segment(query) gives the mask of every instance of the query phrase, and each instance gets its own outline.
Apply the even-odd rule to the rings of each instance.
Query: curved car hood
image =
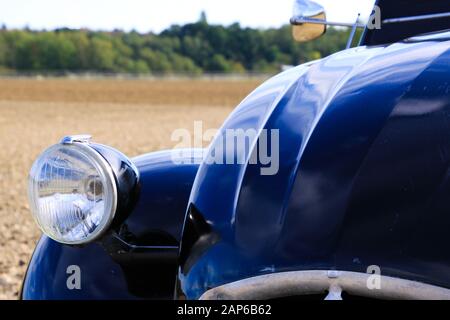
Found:
[[[408,245],[389,247],[388,240],[398,242],[412,222],[403,226],[397,234],[389,229],[398,222],[401,209],[389,207],[371,210],[378,199],[372,197],[375,192],[385,192],[388,188],[383,181],[397,172],[390,167],[383,143],[387,146],[401,127],[395,126],[386,133],[391,123],[399,124],[400,119],[415,117],[425,117],[449,107],[449,72],[450,42],[421,42],[417,43],[399,43],[384,47],[363,47],[347,50],[311,64],[297,67],[269,80],[242,102],[225,123],[198,172],[190,200],[199,216],[209,224],[218,241],[198,254],[194,246],[183,244],[182,251],[185,263],[181,273],[182,285],[188,297],[198,297],[206,288],[260,273],[284,270],[338,268],[361,271],[371,264],[383,265],[393,275],[398,269],[430,282],[450,284],[449,271],[445,279],[429,279],[413,266],[425,259],[412,251],[405,256]],[[279,150],[271,148],[272,153],[279,153],[278,169],[274,175],[262,175],[261,170],[269,165],[249,164],[249,160],[262,136],[263,129],[279,131]],[[217,151],[224,145],[227,152],[238,149],[228,147],[229,139],[226,134],[228,129],[255,129],[259,134],[248,142],[249,149],[242,164],[234,156],[235,164],[214,164],[211,158],[217,159]],[[444,147],[441,165],[450,159]],[[394,181],[393,189],[402,187],[403,182]],[[403,140],[396,141],[399,148],[408,137],[401,136]],[[405,154],[396,154],[396,159],[409,156]],[[371,181],[360,180],[372,174]],[[410,177],[410,184],[420,183],[416,180]],[[191,232],[187,220],[185,233]],[[443,263],[438,258],[433,266]],[[413,263],[409,270],[405,263]]]

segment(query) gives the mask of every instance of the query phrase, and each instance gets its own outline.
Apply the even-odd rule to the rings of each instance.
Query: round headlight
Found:
[[[115,176],[112,168],[102,155],[85,141],[72,141],[68,143],[56,144],[43,152],[33,165],[29,177],[29,196],[31,211],[38,225],[47,236],[59,242],[67,244],[81,244],[97,239],[110,225],[116,213],[118,198],[118,194]]]

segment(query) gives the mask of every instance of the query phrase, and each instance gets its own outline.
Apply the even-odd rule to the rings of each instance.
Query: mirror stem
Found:
[[[351,48],[351,46],[353,42],[356,32],[356,30],[359,24],[360,13],[359,12],[356,20],[353,26],[352,25],[352,30],[346,46],[346,50],[347,49]]]

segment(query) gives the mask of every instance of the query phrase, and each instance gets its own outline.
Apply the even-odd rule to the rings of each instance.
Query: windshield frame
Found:
[[[419,16],[431,14],[436,14],[450,12],[448,0],[376,0],[375,5],[379,7],[381,12],[381,29],[370,29],[366,27],[362,36],[360,44],[370,46],[377,45],[381,45],[398,42],[418,35],[440,31],[444,31],[450,28],[450,20],[448,17],[424,20],[412,21],[391,24],[383,23],[386,19],[390,19]]]

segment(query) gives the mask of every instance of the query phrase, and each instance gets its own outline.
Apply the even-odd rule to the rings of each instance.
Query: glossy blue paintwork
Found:
[[[122,253],[105,242],[98,242],[80,247],[63,245],[43,236],[37,245],[24,280],[22,295],[22,299],[133,299],[140,298],[169,299],[173,297],[174,284],[176,273],[176,257],[188,199],[201,156],[201,150],[193,150],[191,152],[173,156],[171,151],[156,152],[132,159],[140,174],[140,196],[134,208],[114,233],[124,241],[135,246],[144,246],[140,253]],[[66,285],[67,277],[66,270],[69,265],[78,265],[81,270],[81,290],[69,290]],[[170,249],[174,247],[175,259],[165,261],[164,256],[160,254],[160,247]],[[173,159],[177,161],[185,164],[174,164]]]
[[[280,168],[275,176],[261,176],[261,166],[247,163],[233,165],[201,164],[190,197],[191,210],[186,221],[182,244],[178,297],[197,298],[209,288],[247,277],[273,272],[292,270],[335,269],[363,272],[371,265],[380,265],[383,274],[422,281],[450,288],[450,255],[445,248],[447,231],[450,227],[450,203],[446,198],[450,188],[447,171],[450,161],[450,41],[426,41],[375,47],[361,47],[341,52],[307,66],[301,66],[271,79],[247,98],[226,121],[213,145],[224,143],[226,129],[280,129]]]

